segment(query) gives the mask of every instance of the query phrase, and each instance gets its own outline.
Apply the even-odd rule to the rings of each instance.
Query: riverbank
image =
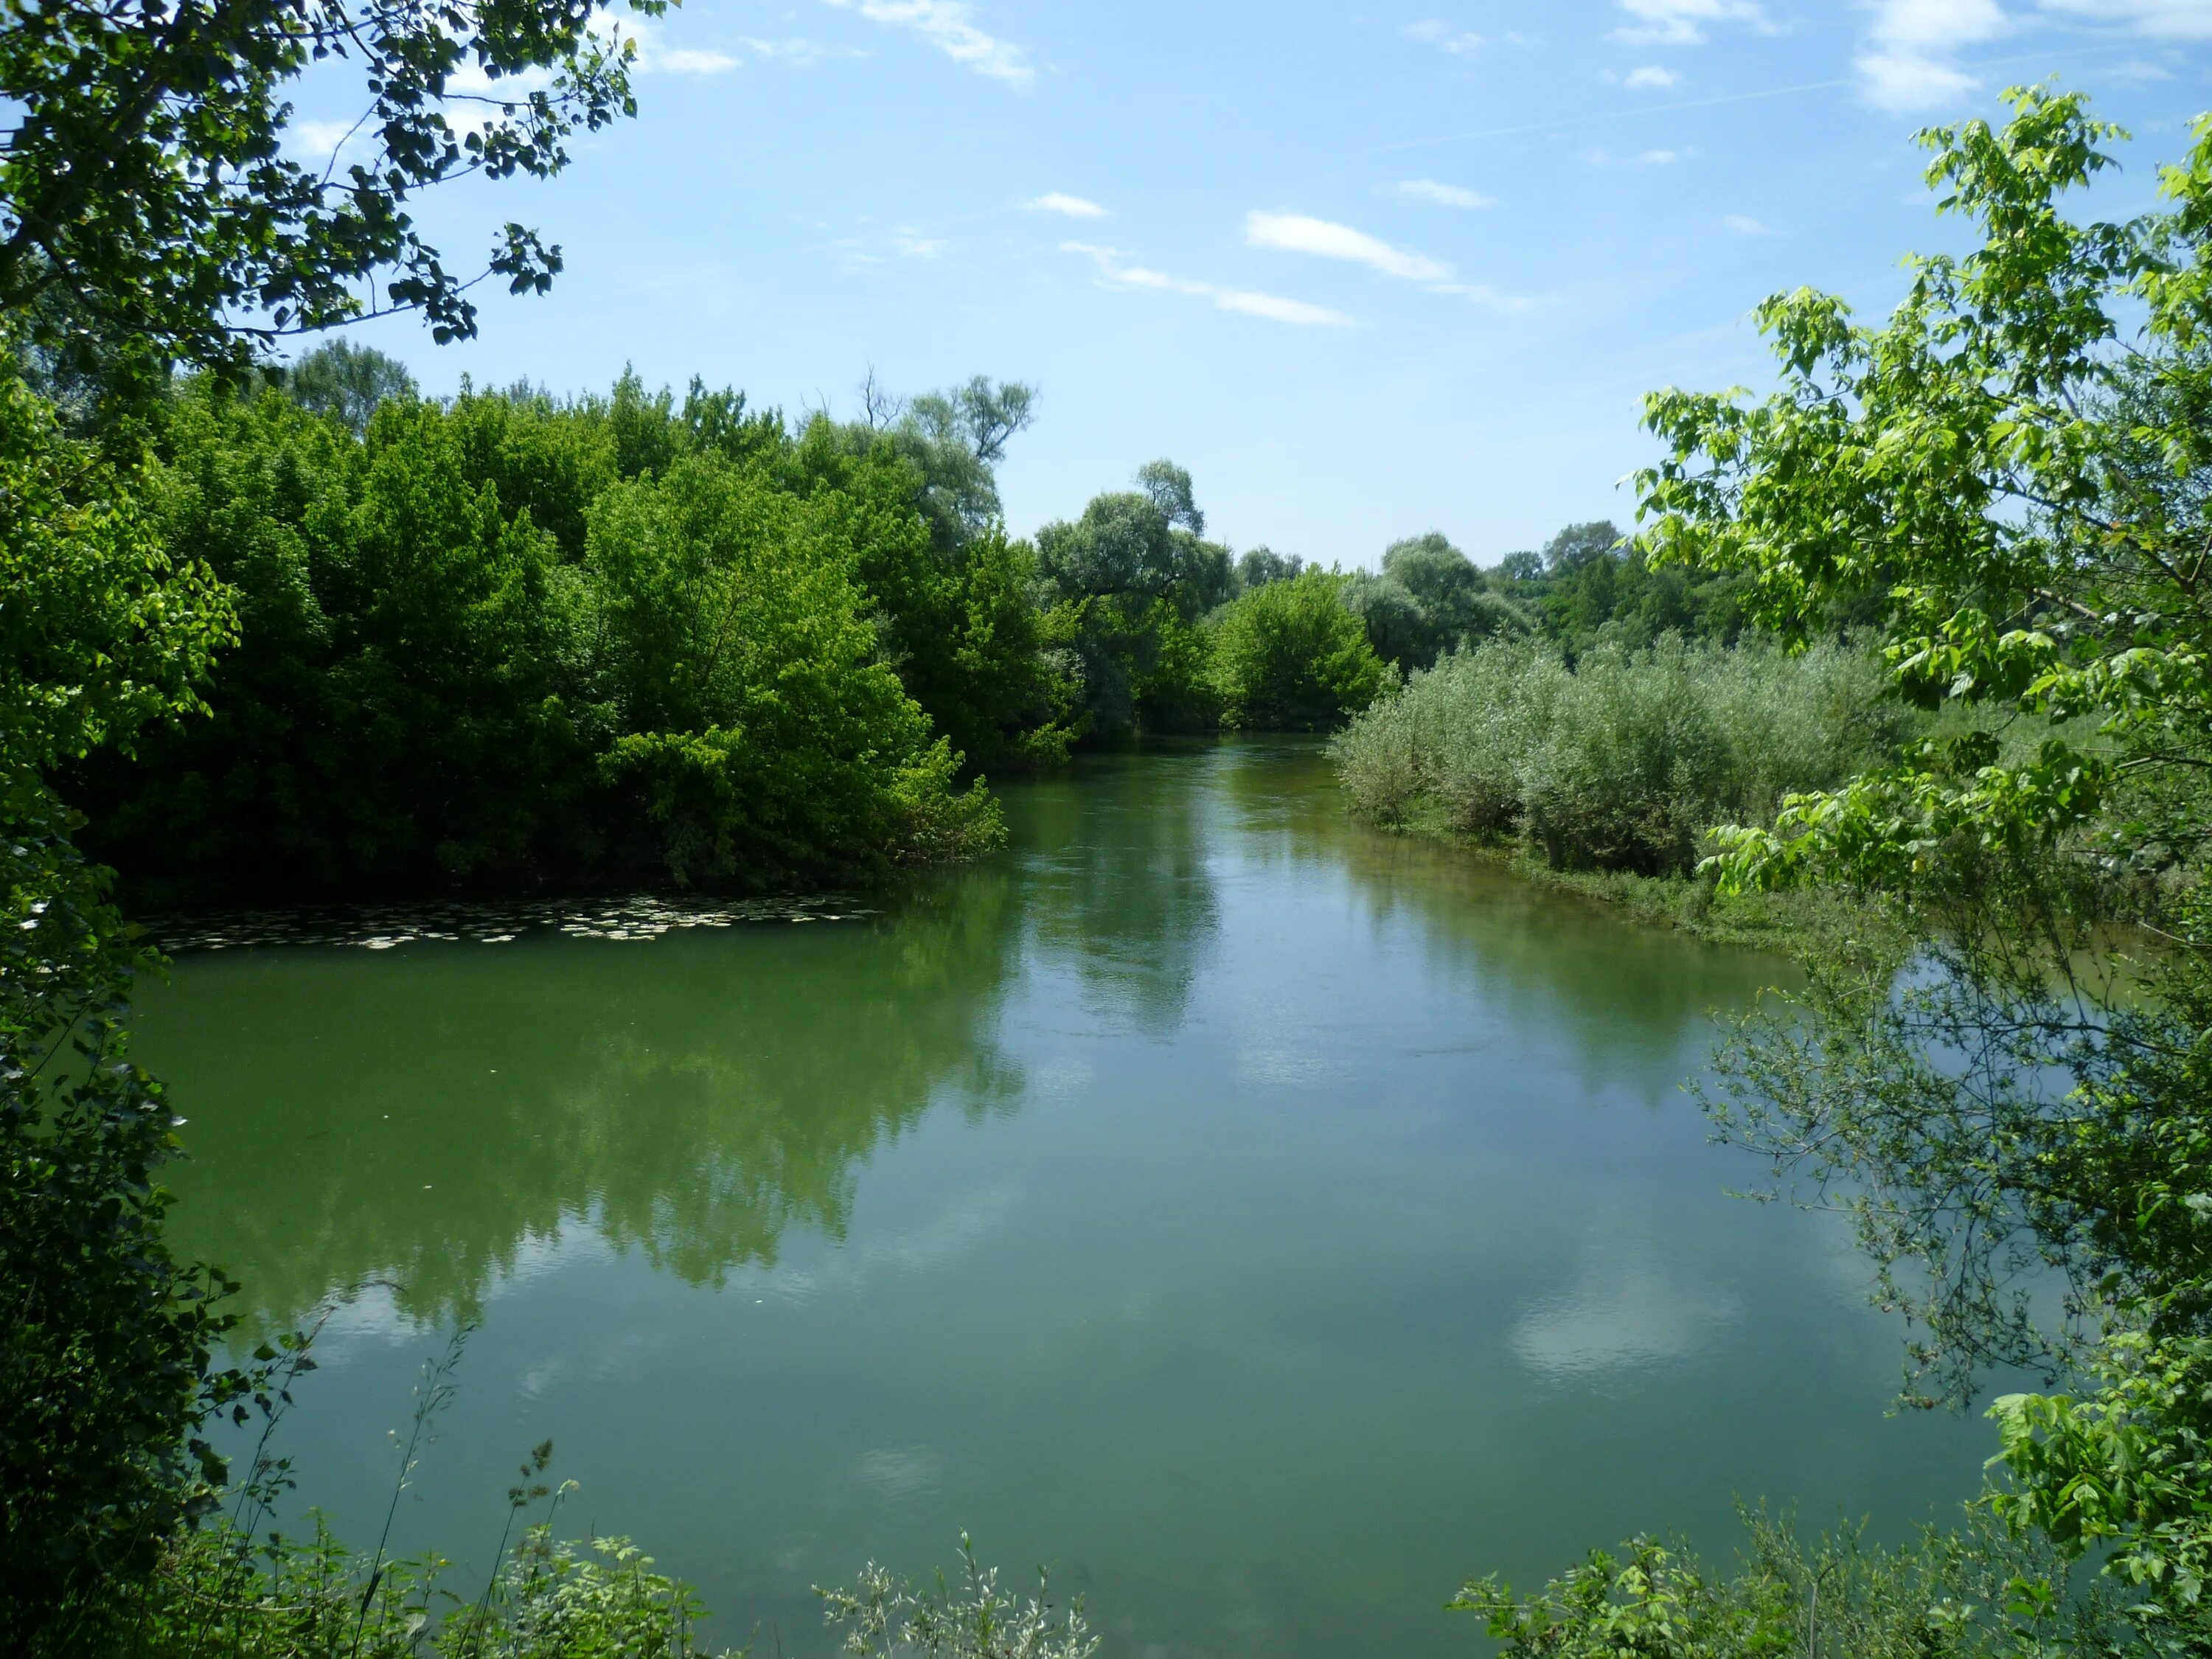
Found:
[[[1825,945],[1848,935],[1863,938],[1869,927],[1887,927],[1879,913],[1834,890],[1723,894],[1710,875],[1647,876],[1621,871],[1565,870],[1553,867],[1524,843],[1502,842],[1455,830],[1438,816],[1381,828],[1383,832],[1433,841],[1503,868],[1534,884],[1610,907],[1638,924],[1677,929],[1706,942],[1774,953],[1802,962]]]

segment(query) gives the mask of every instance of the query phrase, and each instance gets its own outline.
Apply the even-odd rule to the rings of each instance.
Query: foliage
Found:
[[[1759,1656],[1847,1659],[1969,1659],[1970,1655],[2029,1659],[2079,1650],[2118,1653],[2122,1632],[2109,1605],[2094,1598],[2069,1606],[2036,1594],[2065,1565],[1975,1516],[1957,1531],[1927,1528],[1911,1544],[1888,1549],[1869,1546],[1861,1528],[1846,1528],[1808,1542],[1786,1522],[1754,1511],[1742,1516],[1748,1538],[1732,1577],[1710,1573],[1683,1551],[1638,1537],[1615,1556],[1601,1549],[1534,1595],[1521,1596],[1496,1576],[1468,1583],[1449,1607],[1480,1614],[1509,1659],[1759,1659]]]
[[[361,437],[272,393],[248,400],[204,383],[167,415],[151,488],[170,546],[210,566],[237,592],[243,639],[216,671],[211,719],[152,735],[137,762],[96,761],[79,781],[100,848],[148,890],[311,894],[650,879],[757,885],[955,855],[995,836],[994,808],[951,782],[957,763],[879,653],[878,600],[865,586],[929,557],[908,469],[887,453],[869,467],[812,467],[814,440],[747,415],[735,393],[652,398],[629,378],[608,398],[557,406],[535,395],[465,394],[451,410],[404,398],[382,403]],[[937,632],[975,672],[964,684],[979,724],[1037,688],[1019,675],[1042,655],[1026,613],[1007,614],[1023,582],[1018,556],[987,532],[949,598],[973,608]]]
[[[469,175],[548,177],[564,166],[568,137],[632,112],[628,52],[599,31],[596,7],[530,0],[486,9],[356,5],[352,0],[228,0],[215,5],[65,3],[13,9],[0,33],[0,88],[15,116],[0,160],[0,311],[33,324],[45,348],[82,357],[125,356],[149,371],[174,361],[239,366],[274,339],[390,310],[421,310],[441,341],[474,334],[473,281],[450,270],[418,231],[410,207],[424,189]],[[358,72],[364,107],[352,135],[359,149],[315,166],[283,153],[292,109],[283,89],[310,66],[337,60]],[[543,290],[561,265],[560,252],[512,222],[501,228],[483,274],[503,279],[511,291]]]
[[[121,1613],[132,1653],[151,1659],[181,1659],[214,1651],[242,1659],[680,1659],[703,1653],[693,1629],[704,1610],[689,1588],[655,1571],[653,1559],[624,1537],[595,1537],[585,1547],[556,1537],[550,1519],[527,1528],[480,1595],[464,1601],[443,1587],[450,1565],[440,1559],[368,1561],[347,1551],[317,1516],[307,1536],[252,1538],[225,1524],[177,1534],[151,1580]]]
[[[1077,521],[1048,523],[1037,534],[1039,570],[1054,605],[1048,624],[1066,643],[1085,724],[1098,736],[1121,736],[1145,724],[1156,729],[1210,726],[1214,717],[1204,644],[1194,632],[1199,620],[1231,596],[1237,570],[1226,549],[1202,539],[1204,520],[1194,503],[1189,475],[1170,462],[1158,461],[1139,471],[1138,489],[1095,496]]]
[[[371,419],[382,403],[395,399],[413,400],[419,394],[412,375],[395,359],[339,337],[304,356],[283,372],[283,388],[293,400],[312,412],[333,417],[356,434],[365,436]]]
[[[2106,1553],[2103,1571],[2127,1585],[2151,1632],[2177,1647],[2212,1639],[2212,1607],[2207,1605],[2207,1579],[2212,1573],[2212,1537],[2204,1522],[2206,1493],[2212,1491],[2212,1342],[2201,1336],[2152,1337],[2140,1331],[2118,1331],[2104,1342],[2088,1368],[2099,1389],[2087,1397],[2013,1394],[2000,1397],[1990,1408],[2000,1433],[2000,1455],[2015,1485],[1992,1496],[1997,1513],[2018,1530],[2046,1535],[2069,1560],[2092,1552]]]
[[[953,757],[891,672],[870,660],[875,643],[854,577],[858,556],[836,493],[797,499],[711,453],[680,459],[662,479],[643,477],[611,489],[592,508],[587,560],[601,605],[611,661],[609,689],[629,725],[601,765],[618,787],[641,792],[647,816],[662,829],[662,856],[679,882],[767,874],[774,880],[830,866],[862,866],[889,848],[910,859],[950,857],[997,834],[996,811],[985,797],[952,793]]]
[[[1782,389],[1762,401],[1668,391],[1647,401],[1647,421],[1669,453],[1642,478],[1649,558],[1734,578],[1753,617],[1797,638],[1839,605],[1879,615],[1891,684],[1942,718],[1902,763],[1788,800],[1773,821],[1723,830],[1719,874],[1733,888],[1832,881],[1893,914],[1918,949],[1900,983],[1893,956],[1843,954],[1735,1043],[1722,1076],[1723,1129],[1770,1156],[1778,1178],[1844,1197],[1885,1268],[1885,1291],[1917,1315],[1914,1372],[1961,1399],[1987,1359],[2086,1370],[2086,1395],[2009,1395],[1997,1406],[2008,1517],[2128,1579],[2144,1638],[2180,1652],[2209,1640],[2199,1587],[2212,1524],[2201,1497],[2212,1268],[2203,1213],[2212,1161],[2206,1070],[2212,1023],[2202,776],[2212,759],[2212,614],[2202,581],[2209,535],[2206,325],[2212,319],[2212,122],[2200,121],[2188,160],[2161,174],[2167,205],[2128,223],[2072,221],[2059,201],[2107,167],[2116,130],[2089,117],[2083,98],[2044,88],[2009,92],[2010,119],[1932,130],[1929,180],[1978,234],[1967,253],[1913,259],[1907,297],[1881,326],[1856,325],[1837,299],[1806,289],[1770,300],[1758,313],[1782,367]],[[2057,1325],[2034,1318],[2037,1278],[2069,1292]]]
[[[1789,791],[1837,781],[1893,749],[1899,735],[1897,712],[1879,703],[1880,673],[1865,654],[1847,646],[1826,646],[1795,658],[1760,647],[1729,651],[1667,635],[1648,651],[1596,646],[1571,667],[1554,648],[1534,640],[1498,641],[1450,657],[1354,720],[1335,745],[1336,763],[1356,811],[1394,825],[1432,814],[1458,834],[1524,837],[1551,866],[1681,873],[1696,860],[1702,829],[1720,816],[1768,814]]]
[[[960,1540],[962,1571],[957,1586],[947,1584],[940,1573],[935,1587],[919,1589],[900,1583],[872,1561],[862,1570],[857,1590],[817,1589],[830,1625],[847,1626],[842,1650],[861,1659],[1090,1659],[1100,1640],[1090,1634],[1079,1603],[1055,1619],[1049,1599],[1047,1573],[1039,1569],[1037,1595],[1025,1601],[1000,1590],[998,1568],[981,1568],[966,1533]]]
[[[1510,554],[1491,576],[1500,598],[1571,653],[1603,641],[1641,648],[1668,632],[1733,644],[1742,630],[1744,619],[1736,577],[1653,562],[1609,522],[1595,521],[1565,526],[1540,552]],[[1853,619],[1839,612],[1829,631],[1839,631]]]
[[[1223,697],[1226,724],[1283,730],[1328,729],[1373,702],[1391,676],[1370,647],[1364,629],[1341,601],[1340,578],[1312,568],[1294,578],[1269,583],[1248,592],[1227,606],[1218,623],[1214,645],[1214,673]]]
[[[70,844],[76,821],[46,788],[46,773],[101,744],[126,748],[146,721],[198,706],[196,681],[234,624],[224,595],[204,565],[171,561],[131,497],[130,481],[61,436],[50,409],[13,379],[0,381],[0,1280],[8,1299],[0,1356],[0,1643],[24,1647],[112,1572],[143,1566],[165,1531],[197,1510],[221,1462],[197,1432],[205,1416],[248,1388],[246,1378],[210,1371],[210,1353],[228,1322],[210,1304],[226,1281],[170,1258],[161,1233],[167,1200],[157,1175],[177,1146],[161,1087],[129,1060],[123,1028],[129,981],[148,962],[107,901],[106,879]]]

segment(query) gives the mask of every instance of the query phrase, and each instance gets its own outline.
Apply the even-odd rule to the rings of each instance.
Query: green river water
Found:
[[[1011,850],[833,921],[747,922],[620,939],[536,927],[511,939],[191,950],[143,1000],[139,1057],[170,1080],[194,1159],[178,1171],[177,1243],[240,1277],[257,1329],[286,1328],[349,1286],[281,1438],[309,1499],[365,1545],[382,1522],[416,1368],[460,1322],[476,1322],[456,1399],[400,1508],[393,1543],[482,1566],[497,1540],[515,1463],[550,1436],[572,1531],[629,1534],[706,1595],[717,1639],[795,1655],[831,1651],[810,1586],[847,1582],[868,1558],[911,1573],[953,1561],[959,1530],[1010,1569],[1048,1563],[1121,1656],[1478,1653],[1474,1622],[1439,1610],[1465,1576],[1496,1568],[1530,1582],[1635,1531],[1680,1528],[1725,1555],[1735,1497],[1792,1501],[1814,1524],[1870,1513],[1891,1536],[1971,1494],[1991,1437],[1978,1420],[1884,1415],[1899,1376],[1899,1330],[1863,1305],[1865,1270],[1827,1219],[1727,1197],[1759,1171],[1714,1146],[1681,1087],[1711,1045],[1711,1011],[1741,1008],[1784,966],[1632,925],[1437,846],[1375,834],[1348,821],[1317,745],[1251,740],[1086,760],[1066,776],[1005,788]]]

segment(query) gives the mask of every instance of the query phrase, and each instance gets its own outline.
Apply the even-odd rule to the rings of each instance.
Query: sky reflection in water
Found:
[[[456,1321],[479,1319],[457,1402],[402,1514],[400,1546],[488,1554],[513,1462],[550,1434],[578,1527],[629,1534],[704,1589],[724,1639],[827,1653],[810,1585],[845,1580],[870,1556],[915,1571],[949,1560],[960,1528],[1010,1566],[1047,1559],[1123,1655],[1462,1653],[1480,1633],[1436,1609],[1465,1575],[1498,1567],[1525,1581],[1638,1529],[1687,1528],[1725,1551],[1734,1497],[1796,1498],[1813,1522],[1876,1510],[1890,1532],[1972,1492],[1987,1444],[1979,1422],[1882,1415],[1898,1377],[1898,1333],[1859,1305],[1863,1271],[1829,1224],[1723,1196],[1752,1173],[1712,1146],[1680,1086],[1710,1043],[1709,1009],[1741,1006],[1781,969],[1535,891],[1449,850],[1370,833],[1347,822],[1313,744],[1233,742],[1089,761],[1072,776],[1007,789],[1014,849],[842,923],[681,929],[644,941],[527,932],[508,945],[420,940],[372,952],[330,945],[190,955],[146,1001],[141,1057],[172,1079],[197,1158],[179,1176],[179,1241],[240,1275],[258,1328],[288,1326],[335,1288],[375,1280],[334,1317],[289,1438],[306,1492],[358,1535],[380,1511],[414,1368]]]

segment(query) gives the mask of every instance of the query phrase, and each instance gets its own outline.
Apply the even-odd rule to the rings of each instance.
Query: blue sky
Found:
[[[651,382],[737,384],[760,404],[856,415],[863,377],[910,392],[985,374],[1040,387],[1038,423],[1014,444],[1001,481],[1012,527],[1026,534],[1164,454],[1190,468],[1213,535],[1346,564],[1371,564],[1391,538],[1437,527],[1486,563],[1577,519],[1631,516],[1623,477],[1650,457],[1636,415],[1646,388],[1761,383],[1766,359],[1746,316],[1771,291],[1812,283],[1878,314],[1899,294],[1899,255],[1956,241],[1933,215],[1910,133],[1926,122],[1995,111],[1999,88],[2056,73],[2136,135],[2094,209],[2119,215],[2151,204],[2156,163],[2180,155],[2192,116],[2212,105],[2212,0],[1493,0],[1366,5],[1142,0],[692,0],[641,34],[639,118],[586,141],[558,180],[453,189],[422,209],[457,264],[507,217],[534,224],[566,249],[567,270],[547,297],[486,301],[479,341],[440,349],[410,323],[380,323],[361,337],[408,360],[428,392],[526,377],[559,390],[605,386],[629,362]],[[301,97],[297,141],[309,151],[358,111]]]

